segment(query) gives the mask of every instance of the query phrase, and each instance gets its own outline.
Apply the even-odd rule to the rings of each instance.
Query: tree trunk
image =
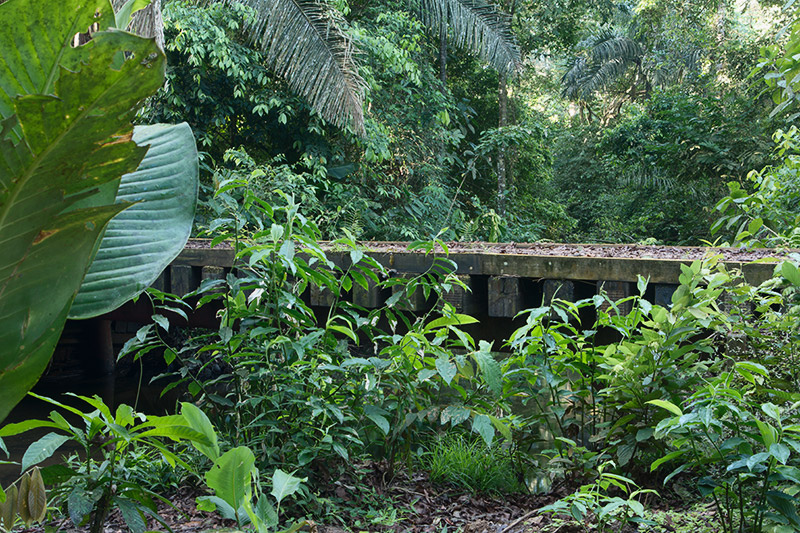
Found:
[[[140,36],[148,38],[154,38],[160,49],[164,51],[164,29],[161,8],[161,0],[153,0],[146,8],[135,13],[127,30]],[[123,6],[126,0],[113,0],[113,6],[116,11]]]
[[[447,62],[447,29],[446,25],[442,24],[440,31],[439,61],[439,75],[443,88],[446,87],[447,74],[446,70]]]
[[[507,180],[507,163],[505,149],[502,146],[498,148],[497,161],[498,189],[498,213],[501,217],[505,215],[505,207]],[[507,80],[505,75],[500,74],[498,102],[499,104],[499,119],[498,126],[501,128],[507,125],[508,121],[508,99]]]

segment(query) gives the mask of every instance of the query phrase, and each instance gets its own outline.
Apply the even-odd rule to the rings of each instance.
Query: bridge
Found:
[[[460,312],[472,315],[479,319],[481,328],[496,339],[506,338],[519,324],[512,319],[519,311],[541,305],[554,297],[574,301],[605,291],[612,299],[617,300],[635,294],[638,275],[650,280],[645,297],[652,302],[667,306],[677,285],[682,266],[711,253],[720,254],[728,268],[741,270],[749,283],[758,284],[772,277],[775,264],[784,254],[773,250],[744,250],[732,248],[670,247],[627,245],[599,245],[484,243],[453,243],[446,256],[458,265],[454,272],[469,290],[456,287],[445,297]],[[75,356],[71,348],[88,346],[88,358],[81,356],[95,374],[113,372],[115,355],[121,346],[141,325],[149,322],[151,311],[148,303],[141,299],[135,303],[131,302],[108,314],[89,321],[69,322],[52,364],[51,372],[58,371],[59,365],[74,365]],[[197,289],[203,280],[224,278],[234,267],[234,251],[227,245],[211,248],[207,241],[193,240],[152,285],[157,289],[183,296]],[[364,244],[364,252],[383,265],[392,276],[414,276],[428,271],[434,260],[433,255],[408,250],[408,243],[374,242]],[[371,284],[368,290],[356,285],[346,298],[367,310],[381,307],[392,294],[391,290]],[[189,315],[189,322],[178,319],[175,325],[216,327],[215,309],[207,307]],[[302,296],[313,309],[321,310],[330,305],[330,295],[313,287]],[[326,254],[338,267],[347,268],[350,264],[349,252],[330,247]],[[431,306],[418,290],[413,300],[404,303],[411,311],[424,311]]]

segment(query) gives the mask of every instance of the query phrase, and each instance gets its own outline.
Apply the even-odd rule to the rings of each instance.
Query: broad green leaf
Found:
[[[7,424],[0,428],[0,437],[5,437],[17,435],[33,429],[45,427],[50,428],[59,428],[59,425],[54,422],[46,420],[29,420],[17,423]]]
[[[237,511],[245,502],[250,500],[252,493],[252,476],[255,470],[255,458],[252,451],[246,447],[241,446],[230,450],[219,458],[205,475],[207,485],[214,491],[216,496],[220,498]]]
[[[502,393],[503,386],[502,379],[502,371],[499,363],[494,359],[489,350],[491,345],[485,341],[480,341],[480,349],[472,354],[480,370],[482,376],[490,390],[499,397]]]
[[[781,420],[781,416],[779,407],[774,404],[770,402],[761,405],[761,409],[766,415],[775,420],[780,424]]]
[[[677,416],[681,416],[684,414],[679,407],[669,401],[657,399],[648,401],[646,403],[654,405],[660,407],[669,411]]]
[[[129,203],[133,205],[118,215],[108,224],[99,249],[70,311],[70,319],[88,318],[111,311],[142,292],[150,285],[182,250],[191,232],[198,190],[198,156],[191,128],[185,123],[175,125],[136,126],[132,139],[139,147],[147,147],[147,153],[136,171],[122,176],[115,203]]]
[[[101,22],[101,29],[106,29],[113,20],[113,10],[109,0],[68,1],[36,0],[11,0],[0,6],[0,50],[9,51],[2,55],[3,60],[0,64],[0,119],[6,119],[15,113],[13,100],[17,95],[38,94],[51,94],[58,76],[61,65],[70,66],[76,63],[85,50],[71,45],[75,33],[87,31],[94,22]],[[102,16],[99,20],[95,18],[96,12]]]
[[[773,456],[779,463],[784,464],[788,461],[791,452],[790,451],[789,447],[784,444],[780,443],[774,443],[769,448],[769,454]]]
[[[219,448],[217,435],[212,424],[205,413],[193,404],[185,402],[181,402],[181,413],[185,418],[188,424],[195,430],[201,433],[207,437],[210,444],[206,445],[197,442],[193,442],[193,446],[211,460],[214,461],[219,458]]]
[[[286,473],[280,469],[276,469],[273,474],[272,479],[272,489],[271,493],[279,505],[285,497],[293,495],[300,488],[300,484],[307,480],[304,478],[298,478]]]
[[[179,425],[177,426],[162,426],[149,430],[143,432],[137,435],[138,440],[151,437],[165,437],[180,440],[186,440],[206,446],[211,446],[211,442],[207,436],[202,432],[194,429],[188,426]]]
[[[762,439],[762,443],[768,450],[777,440],[777,431],[774,427],[767,423],[763,422],[759,420],[755,420],[756,424],[759,430]]]
[[[48,433],[48,434],[34,442],[28,447],[22,458],[21,469],[24,472],[29,468],[52,456],[55,451],[62,445],[70,439],[70,436],[62,435],[55,433]]]
[[[795,264],[789,261],[786,261],[781,264],[780,271],[781,275],[790,282],[793,286],[800,286],[800,272]]]
[[[493,425],[500,434],[510,442],[512,441],[512,436],[511,429],[508,424],[496,417],[491,415],[488,415]]]
[[[5,241],[0,262],[0,422],[33,384],[45,368],[100,237],[108,221],[126,206],[116,205],[76,208],[76,203],[96,193],[99,187],[115,190],[121,175],[135,169],[146,152],[131,142],[131,121],[141,100],[156,90],[163,81],[164,58],[152,41],[121,32],[97,32],[81,52],[83,60],[71,71],[61,70],[51,95],[24,95],[13,100],[16,120],[4,122],[0,136],[0,233]],[[37,33],[38,27],[30,27],[16,19],[20,9],[49,9],[53,3],[36,0],[13,0],[0,6],[0,22],[10,21],[11,42],[20,42],[14,52],[26,57],[37,53],[32,42],[62,50],[64,42],[49,42]],[[84,5],[80,0],[66,0],[64,4],[77,11]],[[25,138],[18,143],[11,130],[12,122]],[[11,93],[0,84],[7,98],[17,96],[17,88]],[[5,70],[0,77],[9,78]]]
[[[144,533],[146,529],[146,524],[142,513],[137,504],[127,498],[119,497],[114,497],[113,501],[119,509],[125,523],[132,533]]]
[[[440,317],[434,320],[425,325],[424,330],[426,333],[442,327],[457,325],[464,325],[478,322],[478,320],[468,315],[462,314],[455,314],[451,316]]]
[[[800,528],[800,514],[798,516],[795,498],[787,494],[780,491],[774,491],[772,490],[767,492],[766,497],[767,503],[781,515],[789,521],[794,528]]]
[[[670,461],[676,458],[681,456],[689,451],[685,449],[681,449],[672,452],[656,460],[651,463],[650,471],[652,472],[656,470],[660,465]]]
[[[435,365],[439,374],[445,382],[449,385],[457,374],[457,366],[444,354],[435,360]]]
[[[365,406],[364,411],[365,416],[371,420],[380,428],[384,435],[388,435],[390,428],[390,424],[386,417],[385,418],[386,411],[376,406]]]
[[[71,519],[75,524],[81,523],[85,516],[91,512],[94,509],[95,501],[91,494],[86,492],[83,487],[79,486],[71,491],[67,499],[68,512]]]
[[[487,446],[491,446],[495,434],[495,430],[488,416],[481,414],[476,414],[473,419],[472,427],[472,431],[479,434],[483,439]]]

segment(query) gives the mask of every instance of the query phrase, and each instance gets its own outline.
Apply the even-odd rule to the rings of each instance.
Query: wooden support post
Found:
[[[334,296],[331,291],[324,287],[320,287],[313,283],[309,284],[310,296],[310,306],[327,307],[331,307],[334,302]]]
[[[633,295],[634,284],[629,282],[617,281],[601,281],[597,283],[597,292],[599,295],[601,291],[605,291],[608,297],[611,301],[615,302]],[[619,312],[623,314],[628,314],[632,308],[631,302],[626,302],[618,306]],[[607,312],[611,305],[609,302],[604,302],[600,309]]]
[[[208,281],[213,281],[224,280],[226,276],[225,270],[223,267],[213,266],[203,266],[201,270],[201,283]],[[216,293],[223,292],[222,284],[218,284],[218,286],[212,291]]]
[[[193,291],[196,287],[194,278],[193,269],[191,266],[183,265],[172,265],[170,268],[170,292],[181,297]]]
[[[472,282],[472,277],[468,275],[458,275],[457,278],[464,283],[467,289],[455,284],[451,285],[451,289],[443,296],[443,300],[450,303],[458,313],[475,314],[479,312],[476,295],[473,292],[474,288]]]
[[[102,319],[98,318],[91,321],[91,325],[93,332],[94,347],[92,361],[88,364],[89,373],[95,376],[105,376],[113,374],[115,369],[115,357],[111,324],[111,320]]]
[[[672,304],[672,296],[679,285],[673,284],[654,284],[654,304],[667,308],[669,308]]]
[[[553,299],[557,298],[563,300],[573,302],[575,299],[575,287],[573,282],[569,280],[562,280],[548,279],[543,281],[543,295],[544,305],[550,305]]]
[[[518,312],[522,310],[522,294],[520,288],[520,278],[509,276],[491,276],[488,281],[488,299],[487,312],[490,317],[514,317]]]
[[[413,312],[419,312],[428,310],[431,306],[424,296],[423,291],[421,286],[418,286],[412,295],[410,296],[401,297],[398,303],[399,308],[402,309]],[[392,285],[392,295],[396,294],[399,292],[406,292],[406,284]],[[413,274],[403,273],[398,276],[407,279],[415,277]]]
[[[213,266],[203,266],[201,270],[201,281],[210,280],[225,280],[225,270],[223,267]]]
[[[381,290],[377,283],[371,278],[367,276],[368,288],[364,289],[361,285],[354,283],[352,288],[353,294],[353,304],[368,309],[374,309],[380,307],[384,301],[381,297]]]
[[[163,271],[150,286],[153,288],[162,292],[168,292],[167,282],[167,278],[166,271]]]

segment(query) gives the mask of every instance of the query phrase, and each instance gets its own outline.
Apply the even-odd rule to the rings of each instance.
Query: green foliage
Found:
[[[14,0],[0,6],[4,47],[16,51],[17,61],[3,72],[3,92],[0,173],[3,177],[0,192],[0,230],[10,243],[2,260],[0,313],[4,317],[1,335],[4,347],[0,367],[0,421],[37,380],[49,358],[106,223],[126,206],[112,204],[123,173],[135,170],[147,150],[130,141],[131,119],[139,102],[162,83],[164,59],[151,42],[120,31],[98,32],[89,44],[73,48],[70,43],[76,28],[86,28],[96,21],[105,29],[114,20],[109,2],[67,2],[55,9],[45,2]],[[51,46],[36,47],[28,37],[29,28],[37,28],[37,37]],[[97,192],[97,187],[103,187],[104,194],[77,204]],[[15,42],[29,43],[19,49]],[[52,269],[55,261],[61,268]]]
[[[666,480],[689,468],[699,477],[698,490],[702,496],[712,497],[719,512],[719,521],[724,531],[768,531],[780,525],[796,528],[800,527],[800,517],[797,513],[795,499],[799,484],[797,460],[793,452],[798,449],[796,417],[790,413],[798,406],[797,402],[784,409],[753,394],[755,389],[774,386],[765,367],[752,361],[733,362],[732,371],[723,373],[686,400],[687,409],[685,414],[676,405],[665,405],[675,416],[665,419],[656,426],[656,437],[669,440],[673,451],[653,463],[651,469],[655,469],[665,462],[680,462]]]
[[[602,532],[611,531],[619,531],[626,523],[654,525],[652,521],[645,519],[645,505],[638,499],[645,495],[658,493],[649,489],[641,489],[629,478],[605,471],[616,467],[612,461],[598,467],[598,476],[594,483],[583,485],[575,492],[549,505],[542,507],[539,512],[567,516],[579,523],[585,532],[594,531]],[[609,489],[619,490],[624,496],[609,496]]]
[[[798,155],[798,129],[793,126],[789,131],[776,131],[773,138],[777,145],[776,154],[781,160],[778,164],[765,167],[760,171],[751,171],[746,177],[754,185],[754,191],[750,192],[738,182],[728,182],[729,195],[720,200],[716,206],[719,216],[711,228],[713,236],[721,232],[735,244],[757,247],[797,247],[800,243],[798,208],[800,204],[800,182],[798,182],[798,170],[800,166]]]
[[[129,462],[135,462],[145,449],[157,450],[173,468],[178,464],[187,465],[180,457],[168,449],[161,439],[166,438],[174,441],[187,440],[205,447],[214,445],[207,434],[193,428],[191,421],[181,415],[158,417],[137,413],[129,406],[121,404],[114,413],[97,397],[70,395],[94,408],[91,412],[85,412],[52,399],[30,393],[36,397],[78,417],[83,424],[75,425],[67,421],[59,411],[52,411],[48,420],[29,420],[4,426],[0,430],[2,436],[13,436],[38,428],[50,428],[51,432],[30,444],[22,459],[23,476],[16,482],[10,495],[19,498],[31,491],[29,487],[41,485],[41,499],[45,499],[44,484],[57,484],[51,495],[51,504],[64,509],[76,527],[87,523],[92,532],[102,531],[104,522],[111,509],[119,509],[128,528],[134,533],[144,533],[147,516],[162,521],[156,513],[155,499],[164,499],[129,476]],[[75,457],[65,465],[58,464],[38,469],[31,469],[54,454],[61,446],[70,441],[82,449],[82,458]],[[41,521],[44,517],[44,504],[35,508],[17,506],[17,512],[22,522]],[[3,517],[8,529],[14,523]]]
[[[707,229],[712,219],[709,206],[723,196],[725,177],[740,179],[752,168],[768,161],[767,137],[760,128],[758,107],[754,108],[747,99],[731,94],[692,97],[673,91],[656,91],[642,108],[631,107],[615,125],[603,130],[575,126],[557,139],[560,147],[555,151],[571,153],[568,157],[556,158],[554,166],[555,185],[560,191],[558,199],[577,222],[572,238],[579,241],[634,242],[651,237],[662,243],[693,244],[708,236]]]
[[[519,482],[516,477],[516,468],[509,452],[498,444],[487,447],[483,441],[468,438],[457,434],[437,438],[432,443],[422,459],[423,464],[430,472],[430,479],[435,483],[446,483],[471,492],[508,493],[520,490]]]
[[[115,202],[130,206],[109,222],[96,254],[71,307],[69,319],[97,316],[115,309],[148,287],[181,251],[189,236],[193,224],[198,188],[198,163],[196,146],[191,130],[186,123],[176,125],[135,126],[132,139],[140,146],[148,146],[148,151],[136,171],[122,177]]]
[[[409,452],[412,441],[432,427],[469,425],[489,446],[498,432],[509,437],[508,421],[497,412],[502,391],[500,371],[487,343],[477,343],[459,327],[476,321],[457,312],[441,298],[457,281],[452,262],[436,256],[429,271],[410,279],[387,278],[385,270],[347,238],[333,244],[349,251],[350,264],[334,265],[317,243],[319,229],[299,212],[299,206],[287,194],[275,193],[283,204],[270,205],[259,198],[238,179],[220,183],[215,199],[228,215],[210,223],[217,240],[232,239],[237,250],[239,274],[204,285],[198,292],[200,307],[221,302],[220,330],[193,337],[181,347],[167,348],[168,360],[181,363],[168,389],[183,385],[200,404],[207,406],[217,427],[235,444],[260,449],[259,466],[276,465],[287,470],[303,469],[303,475],[322,475],[340,460],[349,461],[368,451],[391,462]],[[140,355],[164,345],[159,333],[167,322],[160,315],[157,323],[144,327],[125,348]],[[368,311],[358,305],[358,294],[373,287],[393,292],[384,308]],[[307,291],[331,305],[324,315],[317,314],[300,296]],[[414,298],[432,303],[429,311],[417,316],[407,310]],[[441,241],[414,245],[432,255],[435,247],[447,249]]]

